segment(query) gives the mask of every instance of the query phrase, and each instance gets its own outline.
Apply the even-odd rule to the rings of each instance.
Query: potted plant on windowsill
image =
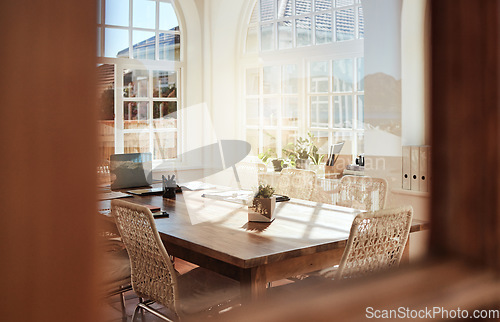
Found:
[[[275,218],[276,197],[273,195],[275,190],[274,188],[269,185],[259,185],[258,189],[251,204],[248,208],[248,222],[272,222]]]

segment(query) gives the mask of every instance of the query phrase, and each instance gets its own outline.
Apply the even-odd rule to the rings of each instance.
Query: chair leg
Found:
[[[121,293],[120,294],[121,307],[122,315],[122,320],[125,321],[126,321],[127,317],[125,303],[125,296],[123,292]]]
[[[140,308],[139,303],[136,307],[132,316],[132,322],[134,322],[136,317],[136,315]],[[144,321],[144,315],[142,315],[142,321]],[[142,309],[141,312],[143,311]]]

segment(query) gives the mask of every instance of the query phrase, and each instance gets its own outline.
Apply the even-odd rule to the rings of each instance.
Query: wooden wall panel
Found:
[[[491,265],[500,268],[500,255],[499,246],[500,234],[498,213],[499,185],[499,134],[498,130],[499,116],[498,91],[499,87],[498,58],[499,31],[498,18],[498,1],[492,0],[479,1],[455,0],[430,1],[432,16],[431,60],[432,98],[432,145],[433,149],[432,214],[433,229],[431,235],[431,252],[438,256],[447,254],[460,256],[476,263]]]
[[[1,201],[0,222],[0,264],[1,319],[5,321],[95,321],[95,255],[94,238],[96,138],[95,129],[95,41],[96,1],[69,0],[65,1],[22,0],[0,2],[1,51],[0,106],[0,167],[1,171],[0,197]]]

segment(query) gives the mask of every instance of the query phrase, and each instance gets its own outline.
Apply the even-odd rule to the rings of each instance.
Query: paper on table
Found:
[[[119,192],[108,192],[104,193],[100,193],[98,196],[98,200],[107,200],[119,198],[131,197],[131,195],[125,193]]]
[[[210,184],[199,181],[190,181],[192,182],[182,183],[184,184],[179,184],[182,189],[194,191],[199,190],[203,190],[215,188],[215,185]]]
[[[241,204],[246,205],[250,202],[253,196],[253,192],[244,190],[233,190],[229,191],[216,192],[218,191],[203,194],[202,197],[219,200],[227,201]]]

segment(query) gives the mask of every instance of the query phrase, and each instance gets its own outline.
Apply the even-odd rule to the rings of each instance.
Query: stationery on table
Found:
[[[335,163],[338,158],[338,156],[344,144],[344,141],[341,142],[330,146],[330,147],[327,160],[325,165],[328,166],[334,166]]]

